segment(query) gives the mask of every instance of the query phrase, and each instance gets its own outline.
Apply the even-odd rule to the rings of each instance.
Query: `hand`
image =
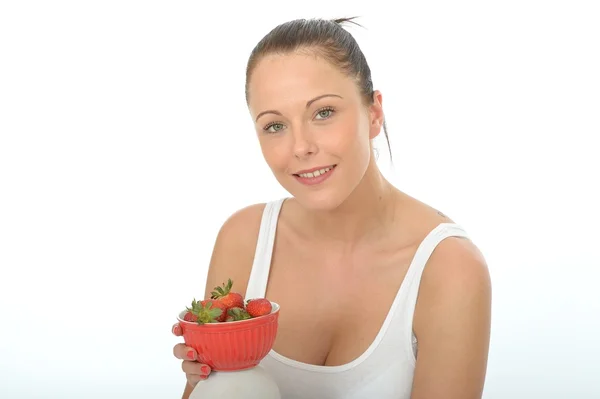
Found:
[[[206,379],[211,371],[210,366],[197,362],[197,352],[192,348],[187,346],[183,343],[179,343],[174,346],[173,353],[176,358],[183,360],[182,364],[182,368],[186,375],[187,381],[190,386],[195,387],[198,382]],[[183,334],[181,327],[177,322],[172,328],[172,333],[177,336],[182,336]]]

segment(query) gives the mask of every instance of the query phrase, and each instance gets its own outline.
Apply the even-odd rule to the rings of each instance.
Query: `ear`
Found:
[[[373,94],[373,103],[369,106],[370,120],[370,139],[374,139],[379,135],[383,126],[384,118],[382,103],[382,95],[379,90],[375,90]]]

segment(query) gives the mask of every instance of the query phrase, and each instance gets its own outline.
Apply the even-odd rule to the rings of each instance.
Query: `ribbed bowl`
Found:
[[[198,362],[209,365],[214,371],[231,371],[248,369],[256,366],[269,353],[274,343],[278,327],[279,305],[272,301],[272,310],[270,314],[246,320],[216,323],[200,324],[183,320],[186,310],[182,311],[177,318],[182,330],[185,344],[195,349],[198,354]]]

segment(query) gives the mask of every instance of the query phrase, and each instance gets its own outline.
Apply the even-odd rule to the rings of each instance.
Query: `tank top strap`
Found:
[[[406,321],[412,330],[412,324],[422,276],[426,265],[437,246],[445,239],[449,237],[459,237],[468,238],[468,234],[460,225],[453,223],[440,223],[426,236],[419,246],[413,258],[406,275],[403,285],[407,285],[404,293]]]
[[[263,211],[256,247],[253,263],[248,283],[245,297],[249,299],[263,297],[265,296],[269,275],[279,215],[283,204],[286,198],[282,198],[274,201],[267,202]]]

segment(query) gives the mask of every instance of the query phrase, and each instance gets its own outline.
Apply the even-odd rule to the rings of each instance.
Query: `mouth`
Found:
[[[293,174],[294,176],[306,179],[315,178],[324,175],[334,169],[337,165],[335,164],[308,172]]]
[[[307,186],[317,186],[329,178],[334,171],[337,165],[331,165],[329,166],[321,167],[309,170],[303,171],[300,173],[293,174],[294,178],[300,183]]]

